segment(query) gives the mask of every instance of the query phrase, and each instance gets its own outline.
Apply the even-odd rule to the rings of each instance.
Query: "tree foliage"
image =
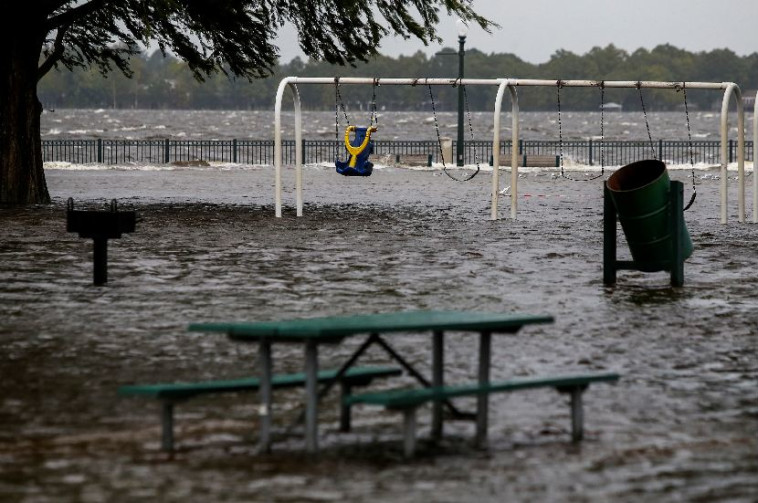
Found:
[[[94,107],[192,109],[272,109],[278,83],[282,77],[292,75],[307,77],[361,76],[368,77],[456,77],[458,60],[454,49],[448,48],[431,57],[421,53],[394,58],[379,55],[352,67],[342,67],[322,61],[295,59],[288,63],[274,66],[270,77],[249,82],[220,74],[209,77],[205,82],[196,82],[187,64],[173,57],[163,57],[158,50],[149,55],[142,54],[132,59],[133,79],[128,79],[115,71],[103,78],[95,70],[79,71],[74,76],[69,72],[56,72],[40,83],[40,97],[47,107],[80,108]],[[743,58],[724,50],[694,53],[668,45],[661,45],[651,50],[640,49],[630,54],[612,45],[595,47],[582,56],[562,49],[543,64],[530,64],[511,54],[486,54],[476,49],[468,49],[465,59],[466,76],[476,78],[514,77],[519,78],[690,81],[735,81],[746,91],[758,88],[758,53]],[[422,86],[415,88],[389,85],[376,91],[378,105],[387,109],[414,109],[430,106],[428,90]],[[521,88],[520,105],[525,109],[550,110],[556,107],[556,89]],[[567,109],[597,110],[600,97],[596,89],[563,89],[563,106]],[[332,109],[335,104],[335,93],[331,86],[301,86],[304,106],[314,109]],[[681,95],[668,91],[644,90],[645,106],[652,110],[678,109],[682,106]],[[350,86],[341,93],[346,104],[352,108],[365,107],[373,95],[370,86]],[[493,105],[492,89],[472,88],[467,90],[470,110],[489,110]],[[607,89],[606,101],[622,102],[627,110],[641,107],[637,90]],[[710,92],[693,90],[687,94],[692,106],[707,109],[720,105],[720,96]],[[433,91],[437,109],[455,110],[457,106],[456,89],[437,88]]]
[[[390,34],[416,38],[427,44],[439,40],[434,31],[441,14],[460,17],[487,30],[493,24],[474,12],[468,0],[214,0],[39,0],[31,2],[8,2],[0,10],[0,45],[5,49],[0,55],[0,93],[3,97],[0,107],[0,204],[43,203],[49,201],[41,155],[40,116],[42,109],[37,92],[38,82],[53,69],[95,69],[105,76],[116,70],[135,79],[128,84],[115,79],[111,82],[110,95],[114,102],[123,87],[132,92],[134,106],[138,105],[140,92],[150,72],[149,60],[139,61],[140,48],[156,45],[162,55],[172,54],[185,63],[188,71],[197,80],[209,79],[219,73],[251,80],[271,75],[278,59],[278,50],[274,43],[277,31],[289,21],[298,29],[300,48],[311,58],[341,65],[365,61],[374,56],[382,38]],[[185,72],[178,71],[175,79],[152,83],[157,96],[173,93],[175,84],[183,79]],[[75,93],[96,95],[103,92],[87,74]],[[213,81],[202,93],[219,94]]]
[[[130,60],[143,47],[156,45],[164,55],[170,52],[185,62],[195,78],[201,80],[218,72],[253,79],[269,76],[278,59],[279,51],[274,42],[277,33],[288,21],[298,29],[300,49],[311,58],[341,65],[364,61],[376,54],[381,39],[391,34],[407,38],[414,37],[428,44],[440,40],[434,32],[442,11],[479,25],[487,31],[493,24],[474,12],[467,0],[364,0],[359,2],[336,0],[103,0],[49,0],[46,4],[50,9],[44,28],[47,34],[43,49],[44,62],[40,69],[43,75],[51,66],[62,65],[69,69],[96,67],[106,75],[114,66],[127,75],[131,75]]]

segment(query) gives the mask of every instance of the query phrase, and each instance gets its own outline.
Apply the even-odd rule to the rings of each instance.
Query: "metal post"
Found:
[[[174,444],[173,437],[173,410],[174,404],[170,401],[164,401],[162,405],[162,450],[170,453],[173,449]]]
[[[94,285],[102,285],[107,283],[107,238],[100,236],[93,237],[94,250],[93,252],[94,256],[93,281]]]
[[[458,115],[456,152],[457,166],[464,166],[464,132],[463,125],[464,103],[464,91],[462,83],[461,83],[464,76],[464,46],[466,38],[465,36],[459,36],[459,63],[458,76],[459,80],[458,93]]]
[[[483,331],[480,335],[479,356],[478,383],[480,387],[488,386],[490,380],[491,340],[491,333]],[[485,446],[487,440],[488,428],[488,404],[489,394],[485,392],[477,395],[477,409],[476,428],[475,445],[480,448]]]
[[[444,385],[443,377],[444,365],[444,334],[440,331],[434,331],[433,336],[432,381],[432,387],[438,388]],[[434,440],[441,440],[443,432],[443,400],[435,400],[432,405],[432,422],[431,435]]]
[[[306,381],[305,385],[306,403],[305,430],[307,452],[313,454],[318,451],[318,400],[317,377],[318,371],[317,344],[312,340],[308,340],[306,344],[305,353],[305,367]]]
[[[572,442],[578,442],[582,440],[584,435],[583,424],[583,418],[582,397],[583,389],[579,387],[576,387],[571,390],[571,395],[570,399],[571,405],[572,435]]]
[[[272,379],[272,367],[271,344],[270,340],[266,339],[261,339],[259,347],[259,356],[261,368],[260,391],[259,427],[260,429],[260,448],[262,452],[267,453],[271,452],[271,442],[270,438],[271,428]]]
[[[403,411],[404,432],[404,455],[407,459],[413,457],[415,451],[416,435],[416,409],[412,407]]]

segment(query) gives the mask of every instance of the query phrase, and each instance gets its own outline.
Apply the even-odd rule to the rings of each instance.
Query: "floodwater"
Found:
[[[685,286],[672,289],[667,274],[620,271],[615,287],[602,284],[602,180],[576,183],[547,170],[524,173],[519,181],[519,219],[489,220],[490,173],[459,184],[439,172],[383,168],[369,178],[343,178],[324,168],[306,167],[305,215],[296,219],[291,169],[285,173],[285,216],[273,218],[273,168],[229,167],[194,169],[47,169],[52,206],[0,210],[0,500],[11,502],[227,501],[274,502],[499,502],[503,501],[566,502],[758,502],[758,225],[737,223],[736,181],[730,179],[729,224],[720,225],[718,172],[697,173],[697,200],[685,216],[695,250],[685,266]],[[256,372],[256,348],[215,335],[186,332],[191,322],[277,319],[415,309],[461,309],[552,314],[555,324],[531,326],[493,340],[493,378],[617,370],[624,377],[616,386],[596,384],[585,393],[586,440],[578,446],[570,444],[567,400],[551,390],[533,390],[492,397],[488,450],[471,448],[473,423],[447,421],[445,441],[436,446],[422,440],[415,460],[402,459],[400,416],[370,408],[355,409],[353,433],[337,433],[337,396],[328,396],[321,405],[320,455],[304,457],[302,437],[287,428],[298,415],[298,391],[275,392],[276,442],[273,455],[258,454],[255,447],[257,396],[233,395],[197,399],[177,406],[177,453],[171,457],[160,452],[159,409],[155,401],[116,396],[122,384],[240,377]],[[115,197],[121,209],[138,211],[137,231],[109,242],[109,283],[101,287],[92,286],[92,243],[66,231],[65,204],[73,196],[78,208],[104,207]],[[473,379],[477,347],[473,338],[452,333],[446,340],[449,381]],[[407,334],[390,340],[409,359],[427,371],[431,355],[428,336]],[[357,338],[320,351],[321,367],[336,367],[361,341]],[[301,347],[276,346],[275,370],[296,371],[302,363]],[[671,177],[685,181],[685,201],[690,195],[689,170],[674,170]],[[429,413],[420,413],[420,438],[428,436]],[[388,363],[382,353],[371,351],[364,363]],[[404,377],[375,386],[397,386],[412,382]],[[622,236],[619,258],[628,258]]]

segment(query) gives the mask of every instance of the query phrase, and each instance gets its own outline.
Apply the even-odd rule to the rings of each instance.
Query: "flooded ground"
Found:
[[[294,217],[292,190],[285,193],[285,218],[273,219],[272,169],[189,169],[166,171],[122,170],[47,170],[53,206],[0,210],[0,500],[9,502],[224,501],[299,502],[615,501],[756,502],[758,493],[758,225],[736,223],[736,181],[730,180],[729,225],[719,225],[718,173],[699,172],[696,203],[685,215],[695,250],[685,267],[685,287],[671,289],[667,273],[620,272],[616,287],[602,284],[602,182],[573,182],[549,172],[524,174],[519,185],[519,220],[489,221],[489,173],[459,184],[438,173],[387,168],[366,179],[342,178],[320,167],[306,169],[305,217]],[[532,390],[492,398],[488,450],[471,448],[472,423],[446,422],[446,439],[438,446],[422,440],[416,460],[402,459],[400,416],[368,408],[355,410],[353,433],[337,433],[337,396],[331,395],[322,403],[321,452],[316,458],[302,455],[302,437],[286,430],[298,413],[298,391],[276,391],[277,439],[274,455],[256,453],[256,395],[198,398],[177,407],[177,454],[161,454],[157,402],[116,396],[120,384],[229,378],[256,373],[256,348],[212,335],[186,332],[191,322],[276,319],[412,309],[462,309],[552,314],[556,323],[523,328],[520,333],[493,339],[493,379],[567,372],[616,371],[624,376],[617,386],[595,385],[585,395],[586,441],[572,446],[566,399],[550,390]],[[65,231],[65,203],[71,196],[80,208],[104,207],[111,198],[139,214],[136,232],[109,243],[109,285],[92,287],[91,243]],[[474,379],[475,340],[459,333],[446,340],[450,379]],[[391,338],[394,345],[419,366],[427,369],[431,354],[428,336],[406,335]],[[301,367],[302,348],[276,346],[276,371],[295,371]],[[356,339],[321,350],[321,367],[336,366],[362,341]],[[420,437],[427,438],[430,414],[420,413]],[[365,363],[388,363],[381,352],[370,352]],[[686,170],[671,175],[685,181],[685,200],[691,189]],[[377,385],[394,386],[410,381],[405,377]]]

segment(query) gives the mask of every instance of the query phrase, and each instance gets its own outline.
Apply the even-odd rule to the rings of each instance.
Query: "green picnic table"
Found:
[[[478,371],[478,384],[486,387],[490,380],[491,352],[491,334],[514,334],[525,325],[554,322],[553,316],[542,314],[499,313],[464,311],[404,311],[362,315],[295,319],[278,321],[195,323],[188,327],[189,331],[226,333],[231,339],[258,344],[260,361],[260,447],[267,452],[271,447],[272,399],[272,343],[305,344],[304,370],[305,376],[305,434],[307,452],[318,452],[318,400],[358,359],[371,345],[378,344],[395,360],[426,387],[440,388],[444,386],[444,333],[452,331],[479,334]],[[425,331],[432,335],[432,376],[429,380],[419,372],[387,342],[386,335]],[[323,344],[336,344],[348,337],[369,335],[361,346],[339,368],[336,378],[318,392],[318,345]],[[487,439],[488,393],[477,394],[476,429],[476,440],[480,445]],[[432,437],[439,438],[442,432],[444,400],[433,401],[432,418]]]

